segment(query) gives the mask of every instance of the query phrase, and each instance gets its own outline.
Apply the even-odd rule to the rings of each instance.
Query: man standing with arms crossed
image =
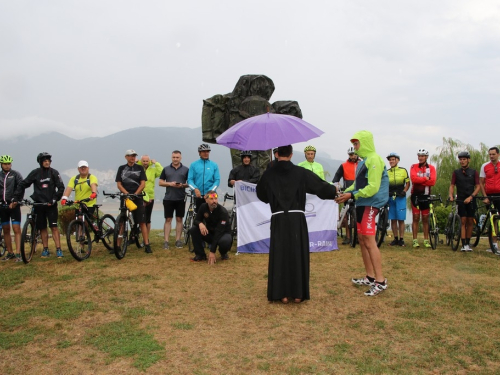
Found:
[[[498,164],[499,158],[499,147],[491,147],[488,151],[490,162],[484,163],[481,168],[479,176],[479,180],[481,189],[483,196],[491,196],[496,198],[491,203],[488,198],[484,199],[484,203],[487,204],[493,203],[496,209],[500,209],[500,165]],[[494,245],[498,250],[498,244],[496,243]]]
[[[182,221],[185,213],[185,188],[189,186],[186,184],[189,169],[181,163],[182,157],[180,150],[174,150],[171,157],[172,163],[165,167],[161,173],[159,180],[159,186],[165,187],[166,190],[163,202],[165,222],[164,227],[164,249],[169,249],[169,239],[174,211],[176,216],[176,225],[175,246],[182,249],[183,245],[181,238],[183,227]]]
[[[356,152],[363,160],[359,162],[354,184],[336,199],[337,203],[342,203],[350,199],[355,199],[356,203],[357,229],[366,276],[362,278],[351,279],[353,284],[370,286],[369,290],[363,293],[367,296],[375,296],[387,289],[387,279],[383,276],[381,254],[375,239],[376,229],[375,218],[380,208],[384,206],[388,200],[389,185],[388,176],[384,160],[376,152],[372,133],[364,130],[355,133],[351,141]]]
[[[469,168],[470,154],[468,151],[463,151],[458,154],[458,158],[460,163],[461,168],[456,170],[453,172],[449,191],[449,200],[454,201],[454,188],[457,187],[457,200],[458,214],[461,219],[461,238],[462,246],[461,251],[471,252],[470,241],[472,234],[474,223],[474,219],[476,208],[476,203],[474,198],[478,193],[480,189],[479,179],[479,175],[477,171]]]

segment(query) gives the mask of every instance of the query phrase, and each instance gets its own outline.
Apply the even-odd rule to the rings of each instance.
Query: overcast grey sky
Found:
[[[374,132],[377,151],[384,156],[394,150],[402,155],[401,166],[416,162],[416,150],[425,146],[433,153],[445,135],[469,142],[477,148],[480,142],[490,145],[499,143],[500,87],[500,2],[475,0],[365,1],[217,1],[44,1],[0,0],[0,138],[51,131],[58,131],[74,138],[107,135],[123,129],[141,126],[200,127],[202,99],[231,91],[242,74],[265,74],[274,81],[276,88],[271,100],[298,100],[305,119],[326,132],[323,136],[309,142],[334,158],[344,160],[351,135],[357,130],[365,129]]]

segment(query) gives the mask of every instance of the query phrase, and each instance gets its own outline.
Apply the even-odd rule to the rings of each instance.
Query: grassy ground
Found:
[[[359,248],[353,249],[344,246],[338,251],[311,255],[311,300],[300,304],[268,303],[266,297],[267,255],[231,254],[231,260],[213,265],[190,263],[187,249],[162,250],[163,239],[156,230],[152,237],[154,253],[150,256],[132,246],[122,262],[97,245],[89,260],[79,263],[65,250],[65,258],[34,259],[30,265],[2,262],[0,274],[2,289],[0,300],[0,368],[2,374],[123,374],[147,373],[162,374],[355,374],[500,373],[500,322],[499,257],[486,252],[487,240],[483,240],[473,253],[454,252],[442,245],[436,250],[382,247],[383,263],[389,286],[387,291],[376,297],[364,297],[365,288],[353,287],[350,278],[364,275]]]

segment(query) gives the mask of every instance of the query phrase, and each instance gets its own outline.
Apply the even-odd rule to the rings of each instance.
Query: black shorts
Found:
[[[20,225],[21,221],[21,210],[19,205],[18,205],[12,209],[8,208],[0,208],[0,221],[2,226],[5,226],[10,225],[11,221],[13,225]]]
[[[138,224],[145,223],[146,223],[145,212],[145,203],[142,197],[132,197],[128,199],[131,199],[137,207],[134,211],[131,211],[134,222]]]
[[[34,211],[37,216],[36,219],[36,225],[38,229],[43,229],[47,228],[47,220],[49,228],[54,228],[58,226],[58,209],[57,205],[52,205],[50,206],[35,206]]]
[[[173,218],[174,209],[177,217],[183,218],[185,213],[185,207],[186,205],[184,200],[177,201],[173,201],[163,200],[164,211],[164,215],[165,219],[168,218]]]
[[[457,201],[458,215],[461,217],[468,217],[472,218],[475,216],[476,206],[476,201],[474,198],[469,204],[465,204],[462,199],[462,201]]]
[[[145,220],[146,224],[152,223],[151,222],[151,218],[152,212],[154,205],[154,200],[150,202],[145,202]]]

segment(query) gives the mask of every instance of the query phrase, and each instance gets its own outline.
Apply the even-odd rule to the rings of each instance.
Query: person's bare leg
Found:
[[[413,234],[413,239],[417,239],[418,235],[419,224],[420,218],[420,214],[413,214],[412,230]]]
[[[56,246],[56,249],[60,249],[61,244],[60,243],[60,233],[58,227],[52,227],[51,230],[53,239]]]
[[[169,238],[171,230],[171,226],[172,218],[167,218],[165,219],[164,230],[164,241],[167,242],[169,241]]]
[[[428,214],[426,215],[422,215],[422,219],[423,229],[424,239],[429,239],[429,216]]]
[[[176,230],[175,228],[176,234],[176,241],[178,241],[180,240],[182,235],[183,229],[182,217],[176,217]]]
[[[359,244],[360,244],[361,249],[361,253],[363,261],[365,267],[366,275],[370,277],[375,278],[376,276],[375,270],[373,267],[373,262],[370,255],[369,251],[365,242],[367,236],[358,233]],[[375,238],[373,235],[373,239]]]

